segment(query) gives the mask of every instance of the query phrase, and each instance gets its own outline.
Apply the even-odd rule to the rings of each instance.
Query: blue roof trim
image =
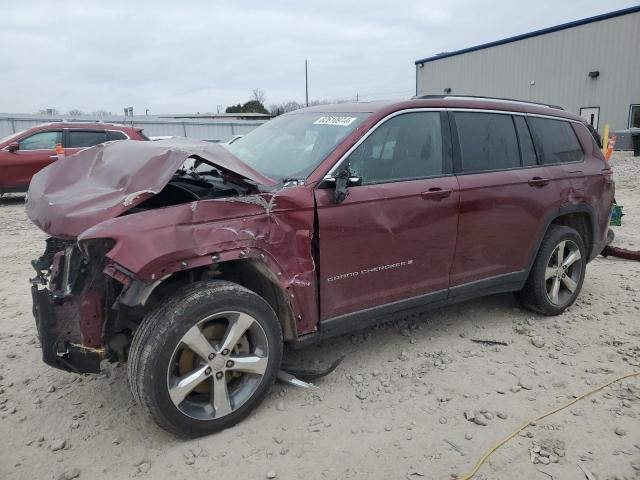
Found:
[[[633,13],[640,12],[640,5],[632,7],[574,21],[543,29],[483,44],[455,51],[432,56],[421,59],[415,61],[415,65],[422,64],[458,55],[488,48],[513,42],[570,28],[621,16]]]

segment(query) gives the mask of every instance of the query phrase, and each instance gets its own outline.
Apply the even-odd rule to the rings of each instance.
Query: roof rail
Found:
[[[536,102],[508,98],[494,97],[483,96],[465,95],[445,95],[429,94],[427,95],[415,96],[411,99],[444,99],[448,98],[457,99],[469,99],[486,100],[518,103],[544,107],[562,110],[565,110],[560,106]]]
[[[74,118],[69,118],[71,119],[62,119],[61,121],[64,123],[83,123],[87,124],[96,123],[105,123],[104,120],[98,119],[90,119],[86,120]]]

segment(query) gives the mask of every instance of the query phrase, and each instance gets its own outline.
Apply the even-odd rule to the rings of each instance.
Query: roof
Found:
[[[418,108],[457,109],[479,109],[514,112],[527,113],[570,119],[578,121],[584,121],[581,117],[553,106],[521,100],[486,97],[428,95],[422,98],[418,97],[408,100],[384,101],[330,104],[314,106],[289,112],[285,115],[294,115],[300,113],[373,113],[372,117],[381,118],[393,112]]]
[[[42,123],[28,128],[28,130],[52,126],[64,128],[82,128],[89,127],[93,128],[98,127],[107,127],[130,128],[137,128],[133,126],[115,123],[104,122],[100,121],[76,121],[60,120],[62,121],[46,122]]]
[[[441,95],[428,94],[414,97],[412,99],[447,99],[470,100],[474,100],[498,102],[502,102],[506,104],[515,104],[513,103],[537,106],[541,106],[549,108],[553,108],[563,110],[561,106],[531,101],[500,97],[470,95]]]
[[[451,52],[446,52],[414,61],[416,65],[422,64],[483,49],[518,41],[583,25],[592,23],[617,17],[633,13],[640,12],[640,5],[578,20],[539,30],[475,46]]]

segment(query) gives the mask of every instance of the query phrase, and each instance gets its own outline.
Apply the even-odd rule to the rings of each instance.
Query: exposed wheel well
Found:
[[[297,339],[296,321],[287,297],[273,272],[261,261],[253,259],[242,259],[229,261],[214,265],[176,272],[158,284],[150,285],[151,291],[146,291],[147,286],[143,285],[143,289],[135,289],[121,298],[119,316],[119,324],[117,331],[129,326],[135,330],[135,326],[127,325],[127,321],[139,322],[149,310],[153,308],[163,299],[172,295],[177,289],[200,280],[224,280],[238,284],[258,294],[268,302],[276,314],[282,326],[283,337],[286,341]]]
[[[566,226],[575,229],[581,237],[584,243],[586,249],[590,256],[593,249],[594,236],[593,229],[593,223],[590,215],[586,212],[574,212],[561,215],[553,220],[552,224]]]
[[[271,305],[282,325],[283,337],[285,341],[297,339],[296,323],[293,313],[282,289],[273,273],[265,264],[257,260],[248,259],[230,261],[219,264],[214,278],[233,282],[243,286],[261,296]]]

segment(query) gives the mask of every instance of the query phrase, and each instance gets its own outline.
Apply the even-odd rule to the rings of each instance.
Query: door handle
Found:
[[[533,187],[543,187],[547,185],[550,181],[550,179],[538,177],[534,177],[528,181],[528,184]]]
[[[426,200],[437,200],[446,198],[451,195],[452,191],[451,189],[442,189],[438,187],[435,187],[421,193],[421,197]]]
[[[51,155],[50,158],[55,159],[59,158],[58,157],[58,155]]]

